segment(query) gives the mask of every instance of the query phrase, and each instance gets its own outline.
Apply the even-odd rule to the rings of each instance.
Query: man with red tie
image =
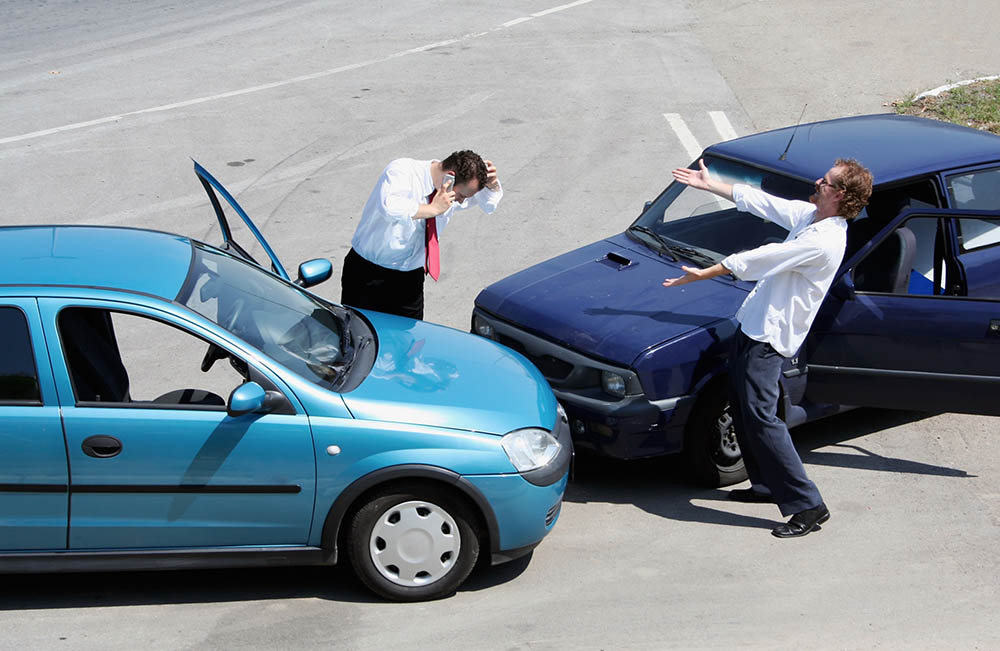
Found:
[[[365,205],[360,222],[352,239],[352,248],[344,259],[341,302],[346,305],[419,319],[423,319],[424,305],[423,286],[425,273],[437,280],[440,270],[438,238],[453,213],[477,205],[488,215],[495,210],[503,194],[495,168],[491,162],[468,150],[453,153],[442,161],[403,158],[394,160],[384,169]],[[443,182],[448,175],[454,176],[454,186],[442,188]]]

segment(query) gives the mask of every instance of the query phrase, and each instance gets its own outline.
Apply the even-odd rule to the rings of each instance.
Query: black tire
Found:
[[[452,595],[471,573],[478,559],[480,546],[475,516],[461,499],[441,487],[415,483],[393,486],[375,494],[351,517],[347,531],[347,548],[351,564],[358,578],[375,593],[394,601],[420,601],[438,599]]]
[[[710,487],[726,486],[744,481],[747,476],[734,429],[727,388],[724,380],[718,380],[705,388],[687,422],[682,458],[689,478],[698,483]]]

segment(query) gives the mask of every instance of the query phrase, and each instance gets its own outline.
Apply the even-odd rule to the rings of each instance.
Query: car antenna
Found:
[[[779,159],[783,161],[786,160],[786,156],[797,130],[797,128],[801,122],[803,116],[805,111],[808,104],[806,103],[803,108],[802,112],[798,121],[793,129],[793,131],[785,148]]]

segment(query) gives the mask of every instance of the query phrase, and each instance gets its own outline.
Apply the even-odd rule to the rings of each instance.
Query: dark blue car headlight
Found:
[[[486,338],[496,340],[496,333],[493,325],[488,322],[477,315],[473,315],[473,331],[477,334]]]
[[[625,396],[627,384],[625,379],[621,374],[610,371],[602,371],[601,378],[602,389],[610,395],[621,398]]]
[[[545,466],[558,456],[561,446],[559,442],[549,431],[538,428],[527,428],[511,432],[502,437],[501,444],[511,462],[518,472],[526,472]]]

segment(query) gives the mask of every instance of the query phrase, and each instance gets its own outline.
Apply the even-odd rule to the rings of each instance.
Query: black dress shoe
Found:
[[[787,523],[780,525],[772,530],[773,535],[780,538],[798,537],[806,535],[811,532],[820,529],[819,525],[830,519],[830,512],[823,502],[819,506],[799,512],[793,515]]]
[[[762,493],[754,490],[751,488],[746,489],[736,489],[728,491],[728,499],[732,501],[747,503],[774,503],[773,497],[769,494]]]

